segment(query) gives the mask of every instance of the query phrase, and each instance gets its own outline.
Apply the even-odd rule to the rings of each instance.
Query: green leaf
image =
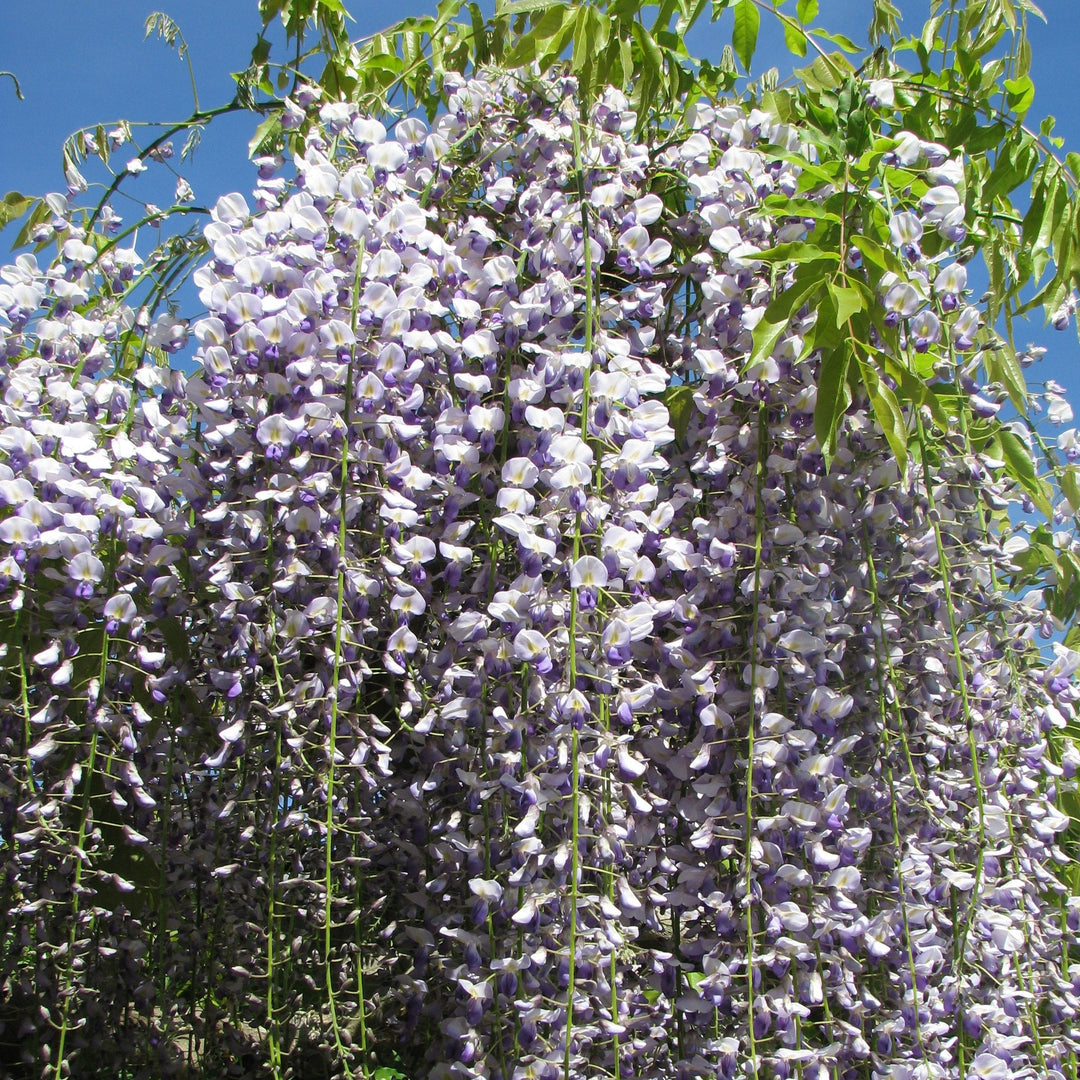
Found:
[[[11,222],[20,218],[38,201],[31,197],[25,196],[15,191],[11,191],[6,194],[0,202],[0,228],[4,227]]]
[[[844,344],[824,354],[821,364],[814,417],[814,428],[828,469],[835,454],[836,440],[840,422],[850,402],[847,384],[847,378],[851,355],[849,347]]]
[[[814,245],[801,241],[776,245],[772,248],[755,254],[755,260],[770,264],[786,265],[820,261],[824,265],[839,265],[838,253],[826,251]]]
[[[663,55],[655,40],[645,27],[635,23],[632,27],[633,40],[640,50],[639,59],[642,66],[642,73],[659,79],[663,71]]]
[[[258,10],[260,15],[263,20],[264,28],[272,21],[275,16],[281,14],[283,18],[287,17],[291,8],[291,0],[259,0]]]
[[[1034,584],[1044,577],[1048,570],[1052,570],[1056,574],[1058,566],[1058,558],[1053,546],[1052,538],[1046,528],[1040,526],[1031,534],[1029,546],[1026,550],[1014,553],[1010,560],[1020,568],[1019,581],[1025,585]]]
[[[749,72],[756,47],[760,22],[760,14],[753,0],[737,0],[734,9],[735,24],[732,36],[732,46],[744,69]]]
[[[496,15],[500,16],[527,13],[540,10],[544,10],[552,6],[553,0],[508,0],[508,2],[496,4]]]
[[[258,125],[248,145],[249,158],[255,158],[266,148],[275,145],[283,130],[279,116],[273,115]]]
[[[677,443],[682,447],[686,446],[686,436],[690,420],[695,409],[694,398],[694,388],[686,383],[668,387],[663,396],[663,401],[667,408],[671,425],[675,433]]]
[[[110,157],[109,140],[104,126],[99,124],[95,130],[94,137],[98,155],[101,159],[107,166]]]
[[[1080,564],[1072,552],[1062,551],[1058,559],[1057,582],[1052,593],[1050,604],[1051,613],[1057,618],[1064,622],[1072,621],[1080,604]]]
[[[875,417],[895,457],[901,473],[906,469],[908,454],[908,431],[907,422],[897,396],[889,386],[881,380],[878,373],[872,365],[860,358],[859,363],[860,373],[875,413]]]
[[[180,158],[181,162],[190,159],[201,143],[202,135],[202,128],[196,125],[190,129],[181,150]]]
[[[526,65],[547,51],[552,41],[561,37],[565,27],[569,27],[571,34],[576,18],[576,9],[560,0],[544,5],[542,14],[534,26],[522,36],[504,60],[506,66],[512,68]]]
[[[546,72],[555,64],[561,61],[563,52],[572,41],[577,19],[577,8],[573,5],[567,5],[563,14],[562,23],[558,30],[548,38],[540,43],[542,47],[538,60],[542,72]]]
[[[366,58],[361,65],[363,71],[374,71],[388,73],[395,76],[400,74],[403,69],[403,62],[398,56],[388,53],[378,53]]]
[[[983,197],[987,204],[1000,195],[1008,195],[1028,179],[1032,174],[1039,163],[1040,156],[1034,140],[1022,135],[1016,140],[1011,140],[1004,145],[992,171],[983,188]]]
[[[800,265],[791,287],[778,294],[768,305],[763,316],[753,330],[753,348],[747,367],[755,364],[768,357],[775,345],[787,328],[793,315],[803,304],[810,303],[822,289],[829,264],[812,263]]]
[[[251,57],[251,63],[256,66],[264,64],[269,57],[271,49],[271,44],[264,36],[260,34],[257,39],[256,43],[252,50]]]
[[[789,51],[800,58],[806,56],[808,41],[806,34],[791,22],[783,21],[783,28],[785,43]]]
[[[986,354],[988,381],[1002,383],[1008,392],[1011,403],[1021,415],[1028,415],[1028,393],[1023,372],[1016,358],[1014,349],[1006,342],[1003,348]]]
[[[811,65],[795,70],[795,74],[809,89],[828,90],[840,86],[853,74],[855,69],[842,53],[832,53],[825,56],[818,56]]]
[[[839,223],[841,219],[839,215],[821,203],[807,199],[792,197],[782,194],[775,194],[767,197],[760,205],[760,211],[772,215],[785,218],[796,216],[810,218],[815,220]]]
[[[906,404],[918,409],[924,406],[928,409],[935,424],[943,431],[949,431],[955,423],[951,418],[959,414],[960,397],[952,386],[939,384],[929,388],[923,378],[913,372],[902,362],[886,353],[878,353],[877,358],[883,370],[897,385],[896,397],[901,409]],[[869,346],[859,343],[871,355]],[[966,404],[968,396],[964,395],[962,400]]]
[[[321,7],[333,13],[349,17],[349,13],[340,0],[316,0],[317,4]]]
[[[861,52],[861,48],[845,35],[826,31],[820,28],[814,28],[811,32],[814,36],[830,42],[838,46],[844,52],[854,54]]]
[[[617,85],[624,86],[626,81],[633,70],[633,47],[631,41],[621,35],[617,35],[618,53],[618,62],[623,74],[622,78]]]
[[[30,243],[31,236],[38,225],[42,224],[51,214],[50,209],[44,199],[38,199],[30,211],[12,245],[12,250],[25,246]]]
[[[606,23],[601,29],[598,11],[591,5],[584,5],[578,9],[573,34],[573,48],[571,62],[571,69],[578,78],[580,94],[588,101],[592,95],[593,75],[596,57],[606,43]]]
[[[818,0],[798,0],[796,7],[796,14],[798,19],[802,24],[807,25],[817,17],[819,9],[819,4]]]
[[[938,15],[932,17],[925,22],[919,39],[924,51],[928,54],[933,52],[936,46],[941,46],[939,32],[944,22],[944,16]]]
[[[1070,466],[1061,474],[1061,488],[1072,509],[1073,513],[1080,513],[1080,473],[1076,466]]]
[[[856,234],[851,237],[852,244],[862,255],[865,260],[884,272],[891,272],[902,276],[905,272],[898,258],[893,252],[869,237],[861,234]]]
[[[1007,474],[1025,490],[1040,511],[1049,518],[1052,514],[1052,508],[1047,495],[1045,484],[1037,478],[1032,454],[1025,442],[1014,432],[1007,428],[1002,428],[998,437]]]
[[[967,138],[965,147],[968,153],[973,156],[999,147],[1006,133],[1006,126],[999,121],[989,125],[977,128],[974,133]]]
[[[877,44],[884,39],[896,40],[900,32],[899,21],[901,14],[898,8],[888,0],[874,0],[872,21],[869,28],[868,39],[871,44]]]
[[[1022,116],[1027,112],[1034,100],[1035,90],[1032,80],[1025,75],[1016,79],[1006,79],[1003,84],[1005,89],[1009,106],[1017,115]]]
[[[866,308],[866,301],[862,293],[857,289],[836,285],[833,281],[828,281],[828,290],[833,299],[836,309],[836,323],[837,329],[842,329],[851,317]]]

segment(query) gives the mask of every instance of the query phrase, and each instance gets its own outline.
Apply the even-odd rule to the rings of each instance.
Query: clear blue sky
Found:
[[[0,158],[0,194],[15,189],[31,195],[64,189],[60,149],[65,138],[79,126],[128,120],[181,120],[192,111],[192,93],[186,65],[160,39],[143,39],[145,18],[154,10],[166,10],[180,26],[188,42],[202,106],[225,104],[235,89],[229,73],[245,67],[260,25],[255,0],[39,0],[30,3],[0,2],[0,70],[10,70],[19,78],[26,100],[17,100],[10,79],[0,79],[0,128],[4,135]],[[1080,150],[1080,1],[1040,0],[1049,25],[1031,20],[1037,98],[1029,118],[1053,114],[1068,149]],[[177,167],[190,182],[201,205],[230,190],[250,191],[253,180],[245,149],[254,124],[251,116],[221,117],[211,125],[193,161]],[[1080,350],[1075,333],[1045,331],[1036,322],[1026,338],[1020,327],[1018,344],[1031,339],[1051,349],[1042,373],[1064,382],[1080,416]],[[371,33],[406,15],[434,10],[434,2],[373,4],[370,0],[345,0],[354,13],[353,37]],[[821,0],[820,24],[862,40],[870,14],[870,0]],[[762,66],[789,63],[772,20],[764,19],[759,57]],[[706,26],[696,31],[689,46],[696,55],[717,55],[722,42],[718,28]],[[130,181],[133,193],[163,203],[171,201],[149,172]],[[926,0],[898,0],[910,31],[917,32],[929,8]],[[6,261],[11,229],[0,235],[0,262]],[[133,154],[121,149],[120,163]],[[117,200],[117,212],[131,213]]]

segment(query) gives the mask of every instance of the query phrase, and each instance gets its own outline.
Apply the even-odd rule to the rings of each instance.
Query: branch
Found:
[[[19,100],[25,100],[18,79],[11,71],[4,70],[0,72],[0,77],[5,76],[9,78],[13,81],[16,95]]]
[[[139,157],[145,157],[180,132],[195,126],[199,126],[218,116],[241,111],[252,111],[261,114],[271,111],[280,110],[283,106],[281,102],[261,102],[248,106],[235,101],[226,105],[207,110],[197,111],[185,120],[171,125],[156,139],[146,146],[140,148]],[[129,173],[125,170],[117,173],[88,220],[86,227],[88,232],[92,229],[105,205]]]

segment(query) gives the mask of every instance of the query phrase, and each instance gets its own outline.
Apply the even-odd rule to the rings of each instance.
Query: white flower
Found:
[[[308,621],[303,611],[294,609],[288,611],[284,623],[278,631],[281,635],[291,640],[299,639],[308,635],[310,631]]]
[[[638,264],[645,263],[654,268],[668,259],[673,251],[670,242],[662,238],[651,240],[648,232],[642,225],[635,225],[619,236],[619,248]]]
[[[100,582],[104,574],[104,566],[100,559],[90,553],[84,551],[73,556],[69,562],[67,568],[69,577],[76,581],[86,583],[93,583]]]
[[[513,642],[513,649],[514,655],[517,659],[527,662],[536,661],[548,655],[548,643],[542,634],[537,631],[529,629],[521,629],[516,635]]]
[[[893,82],[888,79],[877,79],[871,81],[867,87],[869,99],[874,102],[877,106],[891,108],[895,102],[895,88]]]
[[[574,564],[571,570],[571,585],[575,588],[602,588],[607,585],[609,579],[608,572],[603,562],[594,556],[586,555],[578,559]]]
[[[556,436],[551,442],[549,453],[554,461],[562,463],[562,467],[555,470],[549,479],[549,484],[552,489],[561,490],[572,487],[581,487],[588,483],[592,475],[591,470],[594,458],[592,449],[576,434]]]
[[[476,896],[492,903],[497,903],[503,895],[503,887],[497,882],[476,877],[469,880],[470,891]]]
[[[501,471],[501,478],[504,484],[510,485],[521,488],[529,488],[533,486],[539,477],[539,471],[534,463],[528,457],[515,457],[507,460],[504,464]]]
[[[121,593],[113,596],[105,603],[103,613],[106,619],[113,619],[121,623],[130,623],[135,617],[137,613],[137,608],[132,598],[128,594]]]
[[[292,444],[296,435],[306,426],[304,417],[294,418],[289,418],[279,413],[272,414],[261,421],[256,430],[256,437],[261,445],[287,448]]]

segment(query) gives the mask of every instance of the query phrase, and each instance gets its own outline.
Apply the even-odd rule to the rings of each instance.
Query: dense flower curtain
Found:
[[[998,406],[979,378],[976,309],[956,254],[965,236],[959,165],[943,147],[893,132],[891,161],[908,186],[878,193],[883,244],[851,242],[830,271],[870,293],[881,317],[864,362],[884,383],[886,355],[923,368],[935,405],[903,416],[913,451],[899,463],[868,395],[850,397],[829,456],[813,426],[817,397],[830,389],[811,328],[844,313],[804,304],[785,246],[811,239],[831,194],[800,131],[761,109],[701,104],[684,125],[639,144],[626,98],[611,90],[584,116],[571,79],[531,82],[519,74],[452,82],[445,116],[384,124],[301,92],[285,119],[307,134],[294,174],[263,158],[254,197],[222,197],[205,232],[212,256],[194,276],[206,315],[193,324],[194,361],[153,362],[184,342],[177,319],[148,320],[122,302],[127,282],[153,269],[55,203],[56,262],[20,255],[0,283],[3,707],[0,713],[0,976],[5,1067],[36,1076],[279,1076],[556,1077],[990,1078],[1076,1076],[1080,909],[1061,885],[1059,789],[1077,763],[1059,731],[1074,716],[1076,653],[1045,643],[1038,597],[1008,598],[1019,555],[1008,517],[1024,498],[976,438]],[[763,348],[756,327],[784,294],[791,308]]]

